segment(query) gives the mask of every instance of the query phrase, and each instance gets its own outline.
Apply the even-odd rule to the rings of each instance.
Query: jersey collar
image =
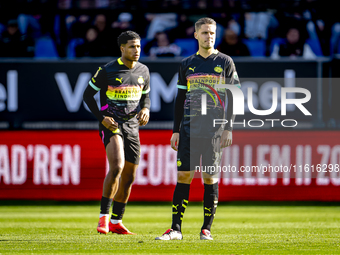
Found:
[[[121,58],[118,58],[117,61],[119,65],[124,65],[123,60],[122,62]]]
[[[136,67],[138,63],[138,60],[136,64],[132,69],[131,67],[131,69],[126,66],[121,59],[121,57],[117,59],[118,64],[121,65],[122,65],[127,68],[131,70],[133,70],[135,67],[136,69]]]
[[[218,54],[219,51],[216,49],[215,49],[212,54]],[[196,55],[200,55],[198,50],[196,54]]]

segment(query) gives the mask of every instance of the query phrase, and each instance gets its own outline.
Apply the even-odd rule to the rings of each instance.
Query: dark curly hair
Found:
[[[134,40],[136,39],[141,40],[140,35],[133,31],[124,31],[126,32],[122,32],[119,36],[117,40],[119,48],[122,44],[126,44],[128,41],[129,40]]]

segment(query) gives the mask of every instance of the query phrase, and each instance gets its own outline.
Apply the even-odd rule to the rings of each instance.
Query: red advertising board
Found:
[[[245,200],[259,200],[276,201],[291,200],[340,201],[340,131],[241,131],[235,130],[233,134],[234,145],[224,149],[220,171],[219,201]],[[0,199],[90,200],[99,200],[101,196],[102,184],[106,173],[107,165],[104,147],[100,139],[97,131],[0,131]],[[176,182],[177,164],[177,154],[168,146],[172,131],[166,130],[141,130],[141,159],[131,194],[130,201],[171,201]],[[200,178],[194,178],[190,192],[190,201],[202,201],[203,195],[203,185]]]

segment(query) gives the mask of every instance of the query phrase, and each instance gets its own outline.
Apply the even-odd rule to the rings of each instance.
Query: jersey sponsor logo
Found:
[[[217,65],[214,69],[215,72],[220,73],[223,71],[222,67],[219,65]]]
[[[94,78],[96,78],[100,70],[102,70],[102,68],[100,66],[94,76]]]
[[[202,83],[208,84],[214,87],[216,85],[214,84],[219,84],[224,83],[224,79],[220,79],[222,78],[218,75],[214,74],[215,75],[205,74],[197,74],[199,75],[194,74],[192,75],[187,76],[187,80],[190,88],[195,89],[195,88],[197,89],[200,87],[202,87]]]
[[[190,66],[189,69],[189,71],[190,69],[193,73],[196,67],[191,68]]]
[[[187,86],[188,90],[188,91],[195,90],[199,89],[203,87],[203,88],[206,87],[202,84],[209,84],[212,86],[216,86],[214,85],[218,83],[218,81],[217,77],[199,76],[194,76],[196,77],[192,77],[188,78]]]
[[[143,76],[139,76],[139,79],[138,77],[137,81],[139,84],[143,84],[144,83],[144,79]]]
[[[118,82],[122,83],[122,80],[123,78],[118,79],[120,78],[116,78],[116,81],[120,81]]]
[[[121,87],[114,87],[109,85],[108,88],[108,90],[106,92],[106,96],[111,100],[140,100],[142,94],[142,90],[141,88],[137,86]]]
[[[224,84],[224,79],[221,79],[221,77],[216,75],[193,75],[189,77],[188,78],[188,89],[189,91],[194,90],[202,90],[204,91],[211,97],[215,104],[216,107],[217,105],[217,100],[216,102],[217,99],[224,108],[224,103],[221,99],[219,94],[218,94],[217,90],[220,91],[219,89],[215,89],[215,85],[218,84]],[[212,95],[215,94],[216,96],[216,101],[214,96]]]

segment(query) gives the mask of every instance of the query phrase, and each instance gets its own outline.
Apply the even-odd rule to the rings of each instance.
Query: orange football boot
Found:
[[[108,224],[110,219],[109,215],[104,215],[106,216],[102,216],[99,220],[97,228],[98,233],[103,234],[107,234],[109,231],[109,224]]]
[[[136,234],[129,231],[122,223],[112,224],[110,220],[109,225],[109,231],[113,233],[129,235],[136,235]]]

